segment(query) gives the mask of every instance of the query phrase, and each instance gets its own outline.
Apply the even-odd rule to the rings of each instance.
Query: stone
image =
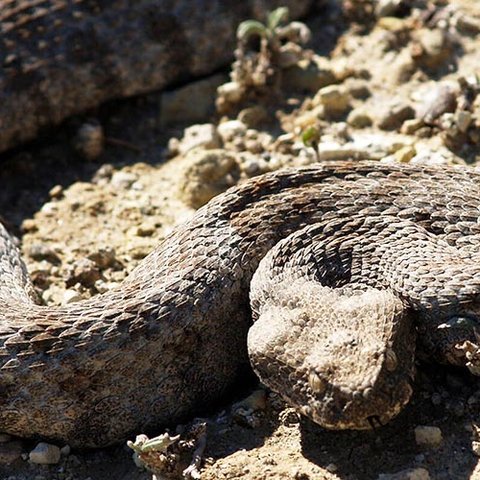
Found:
[[[57,265],[61,263],[61,259],[51,246],[41,243],[34,243],[29,247],[28,252],[28,256],[36,261],[40,261],[45,260],[50,263]]]
[[[266,110],[261,106],[257,105],[257,106],[248,107],[240,111],[238,115],[238,120],[245,124],[249,128],[254,128],[258,126],[268,118],[268,114]]]
[[[453,50],[451,42],[448,38],[447,33],[440,29],[421,28],[415,32],[415,38],[412,44],[410,53],[416,64],[423,68],[435,70],[446,64],[452,55]]]
[[[377,18],[383,17],[387,17],[392,16],[396,14],[403,1],[404,0],[378,0],[374,11]]]
[[[411,135],[421,128],[424,124],[423,120],[415,118],[416,119],[409,119],[404,121],[401,127],[400,132],[403,134]]]
[[[416,151],[414,147],[412,146],[406,146],[401,148],[394,153],[395,160],[401,163],[407,163],[416,155]]]
[[[74,147],[86,160],[94,160],[102,154],[104,147],[105,140],[103,128],[97,121],[91,121],[83,124],[78,130],[74,140]]]
[[[209,117],[215,113],[215,99],[218,87],[228,79],[225,74],[221,73],[190,83],[183,87],[170,91],[163,92],[161,99],[161,124],[163,127],[181,123],[197,123],[206,121]]]
[[[240,175],[239,164],[236,158],[232,153],[219,149],[212,150],[193,150],[186,157],[182,166],[182,173],[178,188],[180,198],[188,205],[194,208],[198,208],[206,203],[212,198],[236,183]]]
[[[59,447],[54,445],[43,442],[40,442],[29,454],[29,459],[32,463],[45,465],[52,464],[57,464],[59,461],[61,456],[61,452]]]
[[[450,113],[454,112],[457,105],[456,93],[452,90],[454,89],[447,84],[440,84],[436,84],[426,91],[421,103],[417,109],[416,117],[423,120],[425,123],[430,124],[432,123],[445,113]]]
[[[377,121],[377,126],[383,130],[394,130],[400,128],[405,120],[410,119],[414,117],[415,113],[414,109],[408,104],[401,101],[396,101],[388,105],[387,105],[379,115]]]
[[[63,295],[62,302],[63,306],[68,304],[77,302],[83,299],[80,293],[74,290],[66,290]]]
[[[237,103],[241,101],[246,90],[238,83],[234,81],[230,81],[232,82],[227,82],[221,85],[217,89],[217,95],[223,98],[225,102],[230,103]]]
[[[358,107],[350,112],[347,118],[347,123],[353,127],[358,128],[364,128],[372,125],[372,119],[369,114],[366,108],[362,107]]]
[[[221,145],[220,138],[216,130],[216,127],[212,124],[208,123],[206,124],[201,124],[193,125],[185,129],[183,138],[180,141],[178,148],[179,153],[182,155],[196,148],[211,149],[219,148]]]
[[[325,114],[329,116],[338,116],[344,114],[350,107],[350,97],[347,90],[343,86],[335,85],[330,85],[319,90],[319,91],[315,96],[313,100],[315,104],[319,104],[323,106],[325,111]]]
[[[217,131],[219,135],[224,143],[231,141],[235,138],[244,136],[247,130],[247,126],[239,120],[231,120],[221,123],[217,127]]]
[[[301,61],[296,65],[287,69],[282,72],[282,79],[283,87],[287,90],[315,93],[320,89],[336,82],[335,76],[329,61],[325,58],[321,57],[314,57],[313,61]]]
[[[88,288],[93,286],[97,280],[101,278],[100,272],[95,262],[87,258],[83,258],[76,261],[69,267],[65,280],[67,287],[70,287],[78,283]]]
[[[455,121],[457,126],[461,133],[466,133],[472,121],[472,114],[468,111],[463,110],[459,110],[455,112]]]
[[[424,447],[436,447],[441,444],[443,439],[441,429],[437,427],[433,426],[417,426],[414,431],[415,435],[415,440],[418,445]]]
[[[121,171],[116,171],[112,176],[110,182],[113,187],[124,190],[130,189],[130,188],[138,179],[137,175],[129,172]]]

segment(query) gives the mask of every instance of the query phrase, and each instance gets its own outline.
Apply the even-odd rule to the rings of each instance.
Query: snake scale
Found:
[[[196,212],[191,220],[177,227],[130,275],[119,288],[91,299],[59,307],[38,306],[32,299],[30,282],[18,251],[6,230],[0,229],[0,430],[13,434],[64,441],[73,446],[94,447],[116,443],[133,434],[185,419],[217,400],[242,377],[249,360],[262,381],[319,424],[330,429],[367,429],[373,421],[383,424],[395,416],[410,399],[416,339],[422,354],[442,363],[466,365],[465,353],[456,347],[466,340],[474,342],[479,313],[480,275],[480,173],[467,168],[388,164],[368,161],[320,164],[270,173],[252,179],[223,193]]]

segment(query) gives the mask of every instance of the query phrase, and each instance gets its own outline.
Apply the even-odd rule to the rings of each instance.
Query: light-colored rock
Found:
[[[221,85],[217,89],[217,94],[222,97],[226,102],[231,103],[239,103],[243,96],[245,91],[243,87],[238,83],[234,81],[230,81]]]
[[[413,118],[415,114],[414,109],[409,104],[399,100],[396,100],[380,110],[377,115],[377,126],[383,130],[393,130],[401,127],[401,126],[405,120]]]
[[[350,107],[350,97],[347,90],[343,86],[335,85],[330,85],[319,90],[319,91],[315,96],[313,100],[315,104],[319,104],[323,106],[327,115],[332,115],[334,116],[344,114]]]
[[[242,122],[238,120],[231,120],[221,123],[217,127],[217,131],[221,138],[224,143],[231,141],[236,137],[240,137],[244,136],[247,130],[247,126]]]
[[[336,82],[336,78],[328,59],[321,57],[315,56],[313,61],[307,60],[301,61],[296,65],[283,71],[282,76],[282,83],[286,90],[317,92],[319,89]]]
[[[32,463],[45,465],[50,464],[56,464],[60,461],[61,453],[60,449],[58,446],[43,442],[40,442],[29,454],[29,459]]]
[[[258,126],[268,118],[268,114],[266,109],[259,105],[255,105],[257,106],[248,107],[240,111],[238,115],[238,120],[245,124],[248,128],[254,128]]]
[[[214,75],[204,79],[190,83],[183,87],[162,93],[161,102],[161,124],[165,126],[177,123],[198,123],[207,120],[215,111],[215,100],[217,89],[222,83],[226,81],[226,75],[222,73]]]
[[[375,7],[375,15],[378,17],[382,17],[391,16],[395,14],[397,10],[400,6],[403,0],[378,0],[378,1]]]
[[[186,157],[182,166],[182,174],[179,176],[180,180],[178,188],[180,198],[188,205],[193,207],[198,208],[206,203],[212,198],[225,190],[237,182],[240,174],[239,165],[236,158],[232,153],[219,149],[212,150],[193,150]]]
[[[221,145],[220,138],[216,130],[216,127],[212,124],[197,124],[185,129],[183,138],[180,141],[178,148],[180,154],[184,154],[196,148],[209,149],[219,148]]]
[[[110,181],[112,186],[119,189],[125,190],[129,189],[138,178],[135,174],[123,171],[116,171],[112,176]]]
[[[64,292],[62,300],[62,304],[65,305],[77,302],[83,299],[80,293],[74,290],[69,289]]]
[[[415,440],[417,445],[425,447],[436,447],[441,444],[443,439],[441,430],[437,427],[433,426],[417,426],[414,430],[415,436]]]
[[[394,154],[396,161],[400,162],[401,163],[407,163],[416,155],[416,151],[414,147],[412,146],[405,146],[396,151]]]
[[[366,108],[362,107],[358,107],[350,112],[347,118],[347,123],[353,127],[358,128],[364,128],[372,125],[372,119],[369,113]]]

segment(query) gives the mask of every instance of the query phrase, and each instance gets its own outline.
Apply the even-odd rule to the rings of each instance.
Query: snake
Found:
[[[38,306],[27,271],[15,242],[2,226],[0,230],[0,430],[21,437],[50,439],[77,447],[99,447],[118,443],[141,431],[148,431],[179,422],[210,408],[245,380],[252,367],[262,382],[304,415],[328,430],[365,429],[391,421],[410,401],[416,358],[464,367],[472,360],[461,345],[475,345],[479,320],[480,270],[480,173],[468,167],[398,164],[375,161],[341,161],[280,170],[255,177],[213,198],[189,220],[173,229],[119,286],[103,294],[63,306]]]

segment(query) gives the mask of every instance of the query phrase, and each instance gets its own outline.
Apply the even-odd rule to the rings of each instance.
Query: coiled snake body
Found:
[[[247,362],[247,337],[251,363],[262,380],[305,414],[327,428],[369,428],[373,418],[382,424],[395,416],[410,397],[416,334],[423,353],[441,362],[466,365],[465,355],[456,347],[465,340],[475,341],[474,328],[478,320],[480,220],[480,175],[472,170],[360,162],[342,162],[281,171],[257,177],[213,199],[188,222],[178,227],[138,266],[120,288],[92,299],[56,308],[36,305],[30,297],[31,286],[19,254],[6,230],[0,229],[0,430],[25,437],[40,437],[64,441],[74,446],[91,447],[112,444],[142,430],[179,421],[219,398],[240,377]]]

